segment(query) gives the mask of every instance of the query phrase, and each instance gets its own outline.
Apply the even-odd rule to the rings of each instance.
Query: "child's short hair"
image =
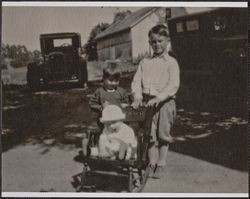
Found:
[[[151,28],[149,32],[148,33],[148,37],[149,37],[153,34],[157,34],[162,36],[169,37],[169,32],[167,26],[163,25],[164,24],[160,24],[158,25],[157,25]]]
[[[121,73],[121,71],[117,63],[111,63],[113,62],[109,63],[103,68],[103,79],[113,79],[117,81],[121,80],[120,79]]]

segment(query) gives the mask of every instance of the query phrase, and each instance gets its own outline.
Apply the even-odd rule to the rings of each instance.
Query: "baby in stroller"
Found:
[[[117,158],[121,160],[126,159],[126,160],[131,159],[135,159],[137,142],[133,129],[124,123],[122,122],[124,121],[126,116],[118,106],[114,105],[109,105],[104,108],[104,109],[102,113],[102,118],[101,116],[100,121],[104,124],[104,128],[102,134],[100,135],[99,142],[99,156],[102,157],[108,157],[113,159],[117,159]]]

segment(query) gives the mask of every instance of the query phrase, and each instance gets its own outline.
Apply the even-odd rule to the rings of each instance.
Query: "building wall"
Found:
[[[133,59],[137,59],[137,58],[142,56],[146,54],[150,54],[152,50],[151,51],[150,46],[148,42],[148,34],[149,30],[159,22],[159,17],[154,13],[153,13],[147,17],[131,29],[132,45],[132,55]]]
[[[130,31],[124,31],[124,32],[116,34],[117,35],[111,35],[110,37],[104,38],[100,40],[97,42],[98,60],[102,61],[109,60],[119,59],[122,60],[127,60],[131,59],[131,54],[132,56],[131,50],[132,52],[131,45],[131,40]]]

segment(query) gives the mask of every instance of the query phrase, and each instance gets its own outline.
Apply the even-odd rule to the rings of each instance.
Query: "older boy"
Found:
[[[132,105],[135,109],[142,105],[144,100],[147,104],[145,105],[149,107],[154,107],[154,114],[152,119],[151,132],[151,145],[149,149],[149,165],[150,171],[149,176],[155,178],[161,178],[163,170],[166,164],[166,158],[169,145],[173,140],[170,131],[176,114],[175,95],[177,93],[179,86],[179,67],[175,59],[170,56],[167,51],[167,47],[169,43],[169,37],[167,28],[163,25],[157,25],[150,30],[148,34],[150,44],[154,53],[151,58],[145,58],[141,61],[135,74],[131,85],[134,96],[134,101]]]

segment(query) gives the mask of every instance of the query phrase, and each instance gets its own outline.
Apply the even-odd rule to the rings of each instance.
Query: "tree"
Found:
[[[21,66],[26,66],[28,62],[32,59],[32,52],[28,51],[29,50],[25,47],[27,46],[21,45],[14,45],[10,47],[11,51],[11,57],[9,58],[12,58],[11,64],[14,68],[23,67]]]
[[[125,10],[127,11],[122,11],[115,13],[113,21],[113,23],[115,23],[119,21],[121,21],[131,14],[132,12],[129,10]]]
[[[87,55],[89,61],[97,60],[98,59],[97,48],[97,43],[95,37],[102,32],[107,29],[110,25],[111,24],[105,23],[100,23],[96,25],[91,31],[87,42],[84,46],[85,51]],[[112,23],[115,23],[122,20],[126,17],[129,16],[132,12],[129,10],[125,10],[127,11],[123,11],[115,13],[114,18]]]
[[[8,56],[10,58],[14,59],[16,57],[17,53],[17,49],[16,45],[11,45],[9,49]]]
[[[1,69],[7,69],[7,66],[6,59],[5,59],[3,54],[0,55],[1,63]]]
[[[6,44],[6,45],[2,43],[1,48],[1,64],[3,68],[4,66],[3,62],[7,59],[11,60],[10,61],[10,65],[15,68],[26,66],[27,66],[28,63],[32,61],[39,61],[41,58],[41,52],[37,50],[33,51],[33,52],[28,50],[25,45],[12,45]]]
[[[98,56],[97,55],[97,45],[95,37],[99,34],[105,30],[109,27],[109,24],[107,23],[100,23],[94,27],[91,31],[87,42],[84,46],[86,54],[88,55],[88,60],[90,61],[97,60]]]

